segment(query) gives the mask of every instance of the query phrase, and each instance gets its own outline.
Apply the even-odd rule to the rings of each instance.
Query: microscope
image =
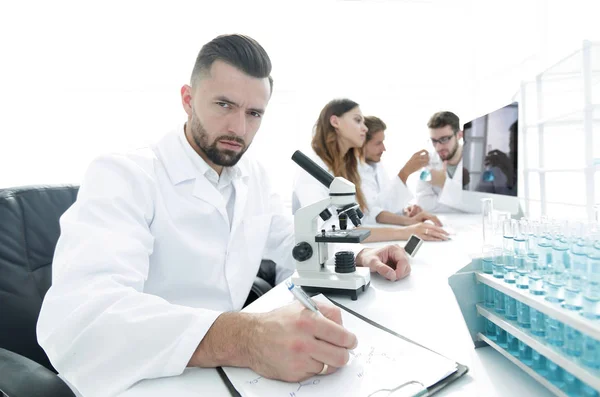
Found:
[[[333,293],[349,295],[352,300],[356,300],[359,292],[367,289],[370,283],[370,268],[356,267],[353,251],[340,251],[335,254],[335,266],[328,265],[328,244],[335,243],[360,243],[370,235],[370,230],[354,229],[346,230],[348,218],[356,228],[360,226],[363,215],[355,199],[356,192],[355,185],[342,177],[334,177],[301,152],[296,150],[291,159],[329,189],[329,197],[301,208],[297,210],[294,216],[295,240],[296,245],[293,250],[293,256],[296,262],[296,271],[292,277],[292,282],[308,292],[321,293]],[[339,229],[333,224],[330,230],[322,229],[319,233],[318,229],[317,216],[326,221],[332,217],[331,207],[335,207],[339,223]]]

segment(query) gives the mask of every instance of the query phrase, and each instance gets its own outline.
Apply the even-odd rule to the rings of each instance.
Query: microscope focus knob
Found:
[[[301,262],[305,261],[311,258],[313,254],[313,252],[312,248],[310,244],[306,242],[302,242],[297,244],[296,245],[293,249],[292,254],[293,254],[293,258],[298,261]]]
[[[332,216],[332,214],[327,208],[324,210],[319,214],[322,220],[325,221],[329,220]]]

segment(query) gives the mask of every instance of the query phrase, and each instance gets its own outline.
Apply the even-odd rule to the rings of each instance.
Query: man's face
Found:
[[[459,139],[462,132],[460,131],[455,134],[450,125],[439,128],[430,129],[430,136],[433,145],[441,160],[444,161],[452,159],[456,153],[459,147]]]
[[[194,148],[205,159],[219,166],[232,166],[236,164],[248,148],[260,126],[267,105],[270,97],[270,85],[267,78],[256,78],[248,75],[233,66],[221,61],[215,61],[211,67],[210,72],[200,78],[193,88],[186,85],[182,89],[182,101],[188,117],[188,126]]]
[[[373,133],[369,141],[365,143],[364,147],[364,151],[365,159],[368,163],[376,163],[381,161],[381,157],[386,148],[384,144],[385,136],[384,131],[380,131]]]

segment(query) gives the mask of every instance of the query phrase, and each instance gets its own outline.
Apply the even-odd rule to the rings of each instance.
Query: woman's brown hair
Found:
[[[333,172],[334,176],[338,177],[342,177],[353,183],[356,189],[356,198],[361,210],[367,211],[366,202],[361,187],[361,179],[358,170],[358,162],[362,153],[360,148],[352,148],[342,157],[335,128],[331,125],[330,120],[333,115],[340,117],[349,111],[359,106],[357,103],[348,99],[334,99],[327,104],[322,110],[316,123],[312,140],[312,147],[315,152]]]

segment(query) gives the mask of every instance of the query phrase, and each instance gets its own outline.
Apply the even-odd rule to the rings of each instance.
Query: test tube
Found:
[[[504,314],[505,312],[505,305],[504,294],[498,290],[494,289],[494,308],[496,313],[500,314]]]
[[[582,353],[583,336],[581,332],[565,324],[564,331],[564,350],[568,356],[573,357],[580,357]]]
[[[570,396],[578,396],[580,391],[581,385],[581,381],[572,374],[564,369],[563,376],[564,386],[562,389]]]
[[[546,316],[545,320],[546,330],[546,338],[549,343],[555,346],[563,346],[564,342],[564,327],[563,323],[554,318]]]
[[[487,274],[492,274],[493,272],[494,251],[494,247],[491,245],[484,245],[482,251],[482,271]]]
[[[539,244],[544,242],[542,241],[544,228],[543,224],[539,222],[533,222],[530,224],[529,231],[530,235],[527,241],[528,252],[527,255],[527,265],[531,270],[528,276],[529,284],[529,293],[536,295],[542,295],[545,293],[544,288],[544,275],[545,277],[547,267],[544,255],[540,255],[541,248]]]
[[[528,329],[531,326],[530,321],[530,307],[526,304],[520,301],[516,301],[517,308],[517,319],[518,325],[522,328]]]
[[[505,294],[504,296],[505,302],[504,307],[505,305],[505,315],[506,319],[511,320],[517,320],[517,300]]]
[[[545,299],[551,302],[558,303],[564,301],[565,273],[565,269],[569,267],[569,256],[568,252],[569,246],[569,237],[568,224],[565,222],[558,222],[552,226],[552,260],[550,264],[546,284],[546,295]]]
[[[483,234],[483,239],[484,245],[494,245],[494,233],[493,210],[493,198],[481,198],[482,208]]]
[[[504,268],[504,260],[503,249],[501,248],[494,248],[493,251],[493,277],[498,278],[503,278],[505,273]]]
[[[547,366],[546,364],[547,374],[546,378],[552,382],[552,383],[556,384],[560,384],[563,380],[563,369],[551,360],[547,360]]]
[[[600,369],[600,341],[596,340],[590,336],[583,334],[583,342],[581,360],[582,363],[587,366],[594,369]]]
[[[503,241],[504,263],[504,282],[511,284],[516,283],[516,272],[515,274],[516,267],[514,263],[514,238],[516,226],[516,221],[512,219],[505,219],[503,225]]]
[[[544,313],[538,311],[532,307],[530,307],[530,317],[531,333],[535,335],[543,337],[546,332],[545,317]]]
[[[486,330],[486,335],[492,339],[494,339],[495,341],[496,335],[496,325],[491,321],[486,318],[485,320]]]
[[[571,267],[566,270],[565,299],[563,305],[566,309],[576,311],[582,308],[582,291],[587,275],[587,260],[586,243],[585,239],[586,231],[584,224],[580,222],[572,224],[570,248],[569,253],[570,257]]]
[[[514,247],[514,263],[516,268],[517,276],[516,284],[519,289],[527,289],[529,285],[528,275],[531,271],[533,269],[531,261],[527,261],[528,255],[528,241],[530,236],[529,229],[529,222],[523,217],[516,225],[513,241]]]
[[[546,371],[546,357],[542,355],[538,352],[536,350],[532,350],[532,368],[538,372],[543,375],[545,375]]]
[[[507,332],[507,349],[513,356],[518,357],[519,355],[519,345],[518,347],[519,340],[511,334]]]
[[[596,223],[590,227],[586,243],[587,257],[587,280],[584,289],[582,307],[582,313],[586,318],[593,319],[600,319],[600,225]]]
[[[531,347],[524,343],[524,342],[520,340],[518,341],[519,359],[527,365],[530,366],[532,365],[532,351]]]

